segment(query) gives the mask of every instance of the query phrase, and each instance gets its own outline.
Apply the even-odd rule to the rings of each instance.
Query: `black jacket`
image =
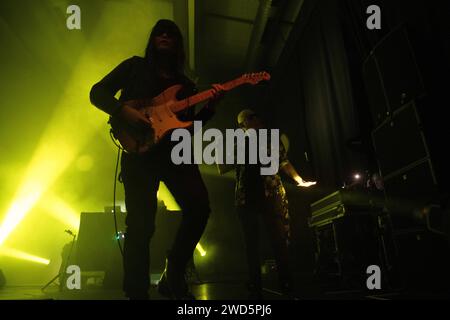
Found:
[[[198,92],[194,83],[184,75],[179,75],[172,79],[168,80],[158,77],[144,58],[135,56],[122,62],[113,70],[101,80],[93,86],[90,92],[90,99],[92,104],[110,115],[114,115],[119,111],[122,102],[129,100],[151,98],[156,96],[169,87],[178,84],[183,84],[183,89],[178,93],[177,98],[182,99]],[[183,114],[179,116],[181,120],[200,120],[205,122],[211,118],[213,114],[212,110],[206,106],[195,116],[195,107],[193,106]],[[121,90],[120,98],[116,100],[115,95]]]

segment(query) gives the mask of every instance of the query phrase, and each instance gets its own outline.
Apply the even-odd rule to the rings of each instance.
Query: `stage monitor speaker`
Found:
[[[373,142],[381,173],[385,179],[386,178],[398,171],[414,163],[423,161],[430,158],[425,136],[421,128],[421,124],[414,100],[397,111],[391,117],[387,119],[375,129],[372,133]]]
[[[80,225],[76,248],[76,263],[81,269],[82,275],[94,272],[104,272],[104,278],[103,283],[105,287],[120,287],[120,280],[123,274],[121,254],[117,242],[113,214],[104,212],[82,212],[80,218]],[[122,212],[116,212],[118,231],[125,232],[125,221],[126,213]]]
[[[373,122],[375,126],[379,124],[385,119],[389,116],[389,109],[381,76],[377,62],[374,54],[371,54],[364,64],[363,70],[363,74],[367,96],[368,96],[369,104]]]
[[[82,212],[80,219],[80,227],[77,242],[77,262],[82,271],[107,270],[111,257],[120,254],[115,234],[115,227],[113,214],[102,212]],[[117,219],[118,231],[125,231],[125,220],[126,214],[122,212],[116,212]]]
[[[448,289],[450,285],[450,275],[448,271],[450,267],[450,247],[445,238],[424,230],[411,233],[404,233],[396,236],[396,241],[397,255],[393,270],[393,274],[390,279],[396,280],[396,287],[402,288],[414,292],[429,292],[440,293],[444,292],[448,295]]]
[[[115,234],[114,217],[112,213],[98,212],[94,213],[90,212],[85,212],[81,214],[79,231],[76,248],[75,259],[71,262],[80,266],[82,274],[97,271],[104,272],[104,286],[109,287],[120,288],[122,284],[123,266],[122,257],[120,252]],[[151,263],[150,268],[150,273],[161,273],[164,268],[166,255],[174,240],[178,226],[181,220],[181,212],[167,211],[163,204],[159,203],[155,221],[156,226],[154,235],[150,244]],[[126,213],[122,212],[116,212],[118,232],[125,232],[126,228],[125,223]]]
[[[384,186],[387,199],[387,205],[391,212],[412,212],[415,207],[423,205],[432,200],[437,194],[439,189],[435,170],[420,116],[418,110],[418,104],[413,100],[396,111],[372,132],[372,137],[379,168],[384,181]]]
[[[425,88],[420,70],[418,66],[414,52],[409,39],[407,29],[402,26],[396,28],[378,43],[365,62],[363,68],[363,76],[368,97],[374,124],[378,125],[398,109],[408,102],[424,94]]]
[[[385,179],[384,186],[387,194],[391,197],[418,199],[422,198],[431,199],[437,191],[436,179],[433,174],[433,170],[432,165],[429,159],[427,159],[422,162],[404,170]]]

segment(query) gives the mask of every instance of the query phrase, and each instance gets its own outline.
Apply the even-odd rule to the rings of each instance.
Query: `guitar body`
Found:
[[[190,127],[193,121],[188,121],[184,122],[179,120],[171,108],[177,101],[176,95],[183,85],[175,85],[170,87],[157,96],[149,100],[131,100],[124,103],[138,110],[150,120],[151,124],[151,128],[143,129],[139,129],[133,128],[117,119],[111,119],[111,123],[114,135],[119,141],[125,151],[131,153],[144,153],[148,151],[155,145],[168,133],[173,129]]]

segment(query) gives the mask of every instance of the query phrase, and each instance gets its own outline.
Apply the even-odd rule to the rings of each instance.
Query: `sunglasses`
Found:
[[[161,28],[156,28],[154,31],[154,35],[156,36],[160,36],[164,34],[164,33],[168,35],[167,36],[171,38],[175,38],[178,36],[178,32],[174,28],[164,27],[159,27]]]

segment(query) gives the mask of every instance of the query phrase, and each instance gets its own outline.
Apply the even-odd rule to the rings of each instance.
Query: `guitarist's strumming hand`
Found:
[[[123,119],[130,125],[136,128],[141,129],[149,128],[151,127],[151,123],[149,119],[142,113],[140,112],[136,109],[125,104],[121,107],[121,108],[119,112],[119,116]]]

